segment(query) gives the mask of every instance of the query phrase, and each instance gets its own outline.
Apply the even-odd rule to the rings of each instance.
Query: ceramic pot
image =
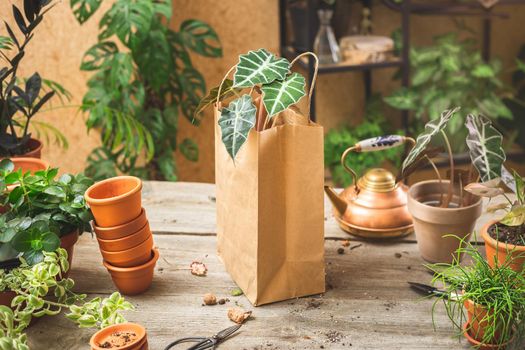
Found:
[[[104,260],[110,264],[116,267],[132,267],[141,265],[147,262],[151,259],[151,251],[153,247],[153,238],[151,234],[145,241],[134,247],[126,250],[113,252],[107,251],[100,249],[102,255]]]
[[[497,220],[493,220],[484,225],[481,230],[481,235],[485,242],[486,259],[490,266],[494,267],[497,261],[498,266],[505,263],[509,254],[511,255],[511,262],[509,265],[514,271],[523,271],[525,264],[525,246],[520,246],[498,241],[491,237],[488,232],[489,228],[498,222]]]
[[[74,231],[61,237],[61,242],[60,247],[66,250],[68,256],[69,270],[63,274],[63,278],[67,278],[68,277],[72,267],[72,262],[74,251],[74,246],[78,240],[79,236],[79,234],[78,229]]]
[[[449,235],[454,235],[467,241],[474,228],[477,219],[482,213],[482,199],[468,194],[472,200],[466,205],[459,208],[440,208],[429,204],[439,203],[442,192],[446,195],[449,181],[430,180],[417,183],[410,187],[408,194],[408,209],[414,220],[414,228],[419,250],[422,258],[431,263],[452,263],[454,254],[460,245],[459,239],[452,237],[443,237]],[[452,203],[459,203],[459,189],[455,188]]]
[[[146,213],[143,207],[138,217],[124,224],[118,226],[108,227],[103,227],[97,226],[95,222],[93,222],[93,227],[98,239],[109,240],[114,240],[126,237],[131,233],[133,233],[139,230],[146,225],[147,221]]]
[[[104,265],[110,273],[114,283],[122,294],[130,295],[134,295],[142,293],[148,289],[151,285],[154,273],[154,269],[159,256],[159,251],[155,248],[150,253],[150,260],[143,265],[131,267],[119,267],[112,265],[106,261],[104,261]]]
[[[127,250],[135,247],[139,245],[148,239],[152,234],[150,230],[149,224],[146,220],[146,223],[143,227],[136,231],[122,238],[110,240],[100,239],[102,238],[97,237],[100,249],[109,252],[118,252]]]
[[[109,326],[95,333],[90,340],[90,345],[92,350],[105,350],[109,349],[122,350],[133,350],[142,349],[144,344],[147,344],[147,334],[145,328],[139,324],[131,323],[123,323]],[[134,334],[132,341],[125,344],[120,343],[117,333],[130,332]],[[111,347],[107,344],[113,344],[119,344],[123,346],[117,346]]]
[[[91,208],[97,226],[104,227],[110,227],[122,225],[136,219],[141,213],[141,195],[142,183],[139,178],[131,176],[119,176],[104,180],[93,185],[85,192],[85,198]]]

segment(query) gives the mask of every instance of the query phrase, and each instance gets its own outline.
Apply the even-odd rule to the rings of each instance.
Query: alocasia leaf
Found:
[[[286,77],[285,81],[277,80],[267,85],[263,85],[261,89],[263,93],[263,102],[269,117],[271,117],[280,112],[286,109],[293,104],[297,103],[305,94],[305,80],[303,76],[298,73],[294,73]]]
[[[239,62],[236,67],[236,71],[234,75],[234,87],[251,87],[257,84],[267,84],[272,82],[275,80],[284,80],[290,71],[289,66],[290,65],[287,59],[278,57],[264,49],[260,49],[256,51],[250,51],[246,54],[239,56]]]
[[[198,119],[200,113],[206,108],[217,100],[217,96],[219,88],[218,86],[212,89],[211,89],[207,96],[201,99],[194,113],[194,118]],[[220,97],[219,98],[219,102],[229,97],[239,93],[242,89],[233,87],[233,81],[229,79],[226,79],[221,89]]]
[[[253,104],[250,96],[246,94],[242,96],[242,97],[231,102],[227,108],[223,108],[221,112],[221,116],[218,122],[221,129],[223,142],[229,154],[233,160],[240,149],[247,139],[249,131],[254,127],[256,120],[256,108]]]
[[[402,174],[411,166],[426,149],[430,142],[434,136],[442,131],[446,126],[451,117],[460,109],[456,108],[452,110],[446,110],[441,114],[440,118],[432,120],[427,123],[423,132],[417,137],[415,145],[409,153],[403,162],[402,167]]]
[[[469,114],[466,119],[466,125],[468,132],[466,142],[469,149],[469,153],[473,164],[479,173],[482,181],[485,182],[500,177],[502,165],[506,158],[505,153],[502,147],[502,136],[500,132],[493,127],[488,119],[480,115],[475,115]]]
[[[507,214],[500,222],[501,223],[508,226],[520,226],[524,224],[525,222],[525,206],[519,206],[512,208]]]

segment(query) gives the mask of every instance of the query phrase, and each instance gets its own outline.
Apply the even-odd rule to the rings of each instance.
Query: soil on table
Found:
[[[99,347],[106,349],[116,349],[124,347],[135,342],[139,338],[135,332],[121,331],[120,332],[116,332],[110,335],[104,339],[100,342]]]
[[[525,225],[517,226],[509,226],[498,223],[489,227],[488,232],[491,237],[496,240],[506,243],[521,246],[525,246]]]

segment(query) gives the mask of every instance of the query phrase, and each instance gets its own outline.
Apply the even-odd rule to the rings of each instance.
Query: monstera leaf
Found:
[[[293,73],[287,77],[284,81],[277,80],[267,85],[263,85],[261,89],[263,93],[263,102],[269,117],[270,117],[286,109],[291,105],[297,103],[305,94],[305,80],[303,76],[298,73]]]
[[[221,112],[221,116],[218,122],[221,129],[222,139],[227,151],[233,160],[240,149],[247,139],[249,131],[254,127],[256,120],[256,108],[253,104],[250,95],[244,95],[241,97],[231,102],[227,108],[223,108]]]
[[[417,137],[415,145],[409,153],[403,162],[402,167],[402,174],[404,174],[407,169],[424,153],[427,147],[434,136],[442,131],[446,126],[451,117],[460,109],[456,108],[452,110],[445,110],[441,115],[439,119],[432,120],[428,122],[425,126],[425,130]]]
[[[215,87],[215,88],[211,89],[207,96],[202,99],[195,110],[194,115],[194,119],[199,119],[200,113],[210,105],[214,103],[217,99],[218,89],[219,91],[219,86]],[[229,97],[239,93],[242,89],[233,87],[233,81],[229,79],[226,79],[223,84],[221,90],[219,101],[221,101]]]
[[[500,177],[503,163],[506,157],[502,145],[502,136],[500,132],[494,128],[488,119],[480,115],[475,115],[469,114],[466,119],[466,125],[468,132],[466,141],[472,162],[480,175],[482,181],[485,182]]]
[[[240,60],[236,67],[236,71],[234,75],[234,87],[239,88],[243,88],[255,86],[257,84],[267,84],[272,82],[275,80],[284,80],[290,71],[288,59],[283,58],[279,58],[264,49],[260,49],[256,51],[250,51],[246,54],[239,56]]]

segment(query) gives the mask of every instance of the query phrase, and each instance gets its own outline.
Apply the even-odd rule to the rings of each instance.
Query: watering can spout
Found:
[[[326,193],[330,200],[333,206],[339,214],[341,216],[343,216],[347,208],[347,202],[343,199],[335,192],[333,188],[329,186],[325,186],[324,188]]]

